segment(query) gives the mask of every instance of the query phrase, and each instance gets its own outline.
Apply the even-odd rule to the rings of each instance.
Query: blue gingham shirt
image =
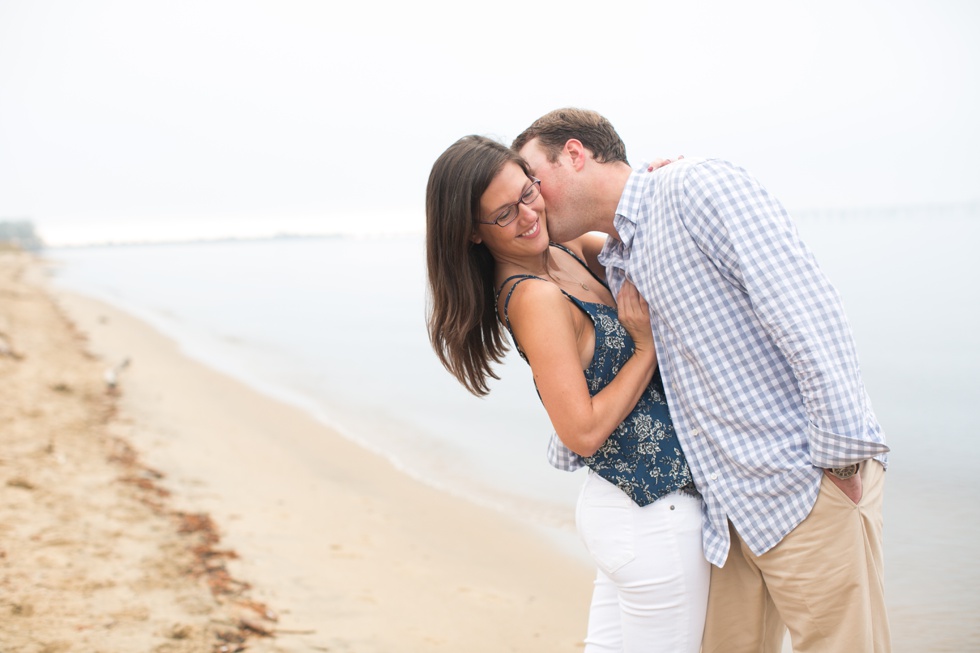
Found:
[[[838,295],[801,239],[783,207],[746,171],[722,160],[681,160],[650,173],[635,171],[627,181],[614,223],[619,239],[609,238],[600,256],[615,296],[627,274],[649,303],[656,349],[674,425],[703,498],[703,540],[706,559],[718,566],[724,565],[730,546],[728,519],[757,556],[773,547],[808,515],[817,498],[823,468],[837,467],[874,458],[886,464],[887,447],[863,383],[853,339]],[[553,464],[575,465],[568,450],[550,455]]]

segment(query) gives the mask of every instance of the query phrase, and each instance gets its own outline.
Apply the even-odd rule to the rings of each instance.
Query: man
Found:
[[[628,276],[648,301],[661,371],[674,423],[704,500],[703,545],[713,569],[703,652],[778,653],[787,626],[796,652],[890,651],[890,640],[884,603],[881,546],[883,477],[887,448],[863,384],[853,340],[838,296],[801,240],[783,207],[753,178],[728,162],[680,160],[650,173],[630,170],[622,141],[609,122],[594,112],[564,108],[541,117],[512,144],[529,163],[546,202],[549,234],[554,241],[566,241],[592,230],[610,235],[600,255],[614,295]]]

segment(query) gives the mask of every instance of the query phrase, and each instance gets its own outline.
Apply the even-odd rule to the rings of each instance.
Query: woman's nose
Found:
[[[532,220],[537,218],[537,213],[538,209],[531,207],[537,202],[532,202],[531,205],[526,204],[522,203],[518,203],[517,207],[519,212],[519,219],[528,218],[529,216]]]

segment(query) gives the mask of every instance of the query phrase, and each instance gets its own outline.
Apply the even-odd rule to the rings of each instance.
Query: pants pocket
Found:
[[[576,523],[579,534],[591,556],[601,570],[607,574],[612,574],[635,558],[635,539],[633,517],[633,504],[630,498],[612,484],[597,475],[590,473],[580,494],[576,512]]]
[[[832,481],[828,478],[826,473],[822,473],[820,493],[826,496],[831,501],[848,509],[855,509],[858,505],[849,497]]]

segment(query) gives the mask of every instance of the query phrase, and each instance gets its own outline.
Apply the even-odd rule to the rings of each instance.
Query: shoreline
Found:
[[[285,651],[329,650],[386,651],[442,650],[501,651],[576,650],[585,632],[592,572],[582,560],[564,552],[529,525],[435,489],[405,475],[380,456],[359,447],[298,408],[280,402],[182,355],[174,343],[124,311],[87,297],[47,288],[88,339],[89,347],[106,367],[130,359],[120,378],[120,407],[130,421],[127,436],[151,466],[166,475],[163,484],[179,502],[214,516],[225,543],[241,557],[228,563],[233,575],[253,583],[253,595],[280,615],[276,646]]]
[[[275,627],[275,615],[252,597],[247,584],[230,575],[226,564],[235,551],[218,546],[221,539],[208,515],[175,510],[156,470],[144,464],[122,433],[118,397],[106,389],[101,364],[88,353],[86,340],[37,281],[38,262],[31,255],[4,249],[0,253],[0,380],[5,391],[0,396],[0,530],[0,615],[0,646],[3,650],[36,651],[102,650],[106,652],[147,650],[179,652],[247,650],[279,653],[271,639],[264,639]]]
[[[298,407],[350,440],[385,457],[414,478],[472,502],[515,516],[544,529],[564,548],[592,565],[575,531],[573,515],[583,476],[555,470],[546,463],[545,451],[552,424],[534,394],[529,367],[515,355],[498,368],[502,378],[488,397],[474,398],[446,372],[433,355],[424,330],[422,280],[415,276],[389,286],[372,282],[359,299],[342,283],[325,283],[312,278],[351,255],[350,247],[326,240],[316,244],[269,242],[258,248],[254,243],[180,250],[188,259],[188,270],[167,272],[171,256],[164,247],[142,255],[137,248],[74,255],[52,253],[52,286],[94,298],[134,316],[177,343],[182,353],[281,402]],[[381,249],[399,260],[397,266],[418,270],[420,243],[397,238],[388,244],[357,245],[357,253]],[[357,328],[355,319],[334,319],[325,303],[335,294],[342,301],[366,301],[364,309],[381,317]],[[247,267],[225,285],[206,268],[211,259],[223,261],[226,269]],[[247,262],[251,256],[283,259],[266,273]],[[314,261],[322,256],[333,262],[324,267]],[[132,270],[133,280],[115,276]],[[141,278],[149,284],[141,293]]]
[[[330,643],[334,650],[382,650],[377,641],[345,626],[343,619],[329,620],[338,609],[363,621],[360,633],[369,633],[372,618],[376,631],[398,600],[412,604],[417,597],[394,596],[384,585],[395,577],[357,576],[353,560],[372,555],[376,565],[398,565],[405,553],[392,547],[378,547],[377,538],[388,538],[393,528],[405,548],[424,546],[424,537],[437,536],[449,526],[418,518],[415,522],[430,531],[418,536],[389,514],[403,496],[389,480],[374,482],[376,471],[392,477],[406,476],[397,470],[399,457],[381,448],[355,444],[346,433],[324,423],[326,416],[273,393],[264,393],[262,380],[236,375],[234,366],[212,365],[192,347],[183,353],[180,337],[167,338],[168,329],[135,311],[116,307],[110,298],[99,301],[87,295],[75,295],[47,279],[42,283],[65,308],[73,301],[81,303],[79,317],[87,315],[87,332],[107,341],[95,370],[98,383],[105,368],[131,356],[133,363],[122,372],[120,384],[125,419],[113,428],[132,441],[154,469],[167,470],[166,484],[188,512],[211,514],[225,546],[244,555],[228,564],[237,577],[254,584],[272,610],[283,611],[281,629],[308,633],[305,639],[294,633],[280,639],[293,650],[323,650],[315,635],[334,636]],[[898,459],[890,472],[885,509],[886,528],[887,595],[896,651],[958,651],[980,642],[980,632],[971,622],[977,601],[968,560],[976,524],[976,509],[968,499],[976,483],[967,475],[933,483],[925,468],[910,461],[931,451],[950,451],[954,445],[942,438],[926,438],[935,443],[928,447],[918,441],[933,432],[914,419],[902,431],[894,430],[894,445],[907,456],[903,465]],[[519,531],[538,547],[534,559],[564,560],[585,581],[535,593],[535,600],[551,601],[560,610],[578,611],[579,618],[568,618],[560,643],[551,647],[566,651],[568,641],[578,642],[584,630],[592,574],[589,562],[572,535],[556,545],[547,525],[510,520],[515,514],[487,508],[500,528],[467,527],[482,544],[493,544],[497,532]],[[464,506],[467,513],[476,510],[462,486],[450,483],[447,489],[409,472],[410,479],[430,488],[451,506]],[[434,561],[440,550],[429,547],[430,556],[416,565],[436,583],[445,583],[446,574],[431,574],[427,566],[459,563],[458,556]],[[442,610],[447,601],[455,612],[467,586],[459,584],[460,596],[446,594],[427,604],[430,610]],[[237,404],[227,399],[221,390],[229,380],[233,387],[251,389]],[[412,635],[410,649],[385,641],[390,650],[440,650]],[[887,369],[886,348],[870,349],[873,370]],[[915,417],[897,408],[894,403],[882,403],[894,424]],[[282,409],[307,416],[300,426],[294,428],[291,419],[269,420]],[[278,409],[256,409],[263,418],[250,418],[240,404],[251,410],[255,396]],[[197,373],[182,374],[174,362],[184,360],[189,369],[210,371],[199,384]],[[503,610],[482,618],[509,624],[510,616]],[[325,539],[333,521],[343,526],[336,529],[342,541]],[[135,323],[134,348],[124,342],[130,321]],[[332,505],[336,500],[359,501],[360,510]],[[34,270],[40,281],[43,268],[50,276],[50,261],[40,261]],[[939,569],[922,562],[937,554],[944,556]],[[419,512],[414,504],[427,505],[427,500],[405,500],[412,506],[393,509]],[[0,474],[4,473],[3,460],[18,461],[17,454],[0,455]],[[319,485],[322,475],[348,482]],[[445,510],[449,524],[455,524],[456,507]],[[337,575],[348,554],[349,576]],[[0,294],[0,313],[6,308],[4,302],[15,295]],[[568,586],[574,597],[554,597]],[[286,479],[271,488],[265,477]],[[0,349],[2,355],[4,322],[0,314]],[[465,538],[456,538],[459,549],[470,547]],[[305,607],[296,613],[288,602],[299,602]],[[538,622],[549,621],[548,612],[542,611]],[[465,565],[459,564],[457,577],[467,573]],[[525,644],[510,650],[538,650]],[[303,624],[329,624],[316,630]],[[11,553],[0,540],[0,554]],[[233,478],[245,474],[253,483]],[[484,626],[466,626],[472,633]],[[316,612],[317,605],[327,613],[326,617]],[[461,646],[468,651],[473,648],[469,641]],[[305,301],[300,293],[290,301]],[[891,387],[892,392],[904,392],[903,387]],[[86,349],[95,351],[91,337]],[[500,642],[499,635],[491,634],[491,641]],[[408,440],[409,446],[419,447],[421,443]],[[525,579],[518,578],[516,585],[525,586]],[[242,541],[253,546],[246,553]],[[335,590],[315,594],[317,588]],[[359,464],[368,459],[363,474]],[[914,442],[908,433],[920,433]],[[407,435],[394,430],[404,442]],[[480,559],[470,566],[485,566]],[[310,524],[304,530],[296,521]],[[334,634],[334,622],[342,625]],[[326,507],[317,512],[317,502]],[[0,649],[5,644],[0,631]],[[430,453],[423,445],[420,454]]]

